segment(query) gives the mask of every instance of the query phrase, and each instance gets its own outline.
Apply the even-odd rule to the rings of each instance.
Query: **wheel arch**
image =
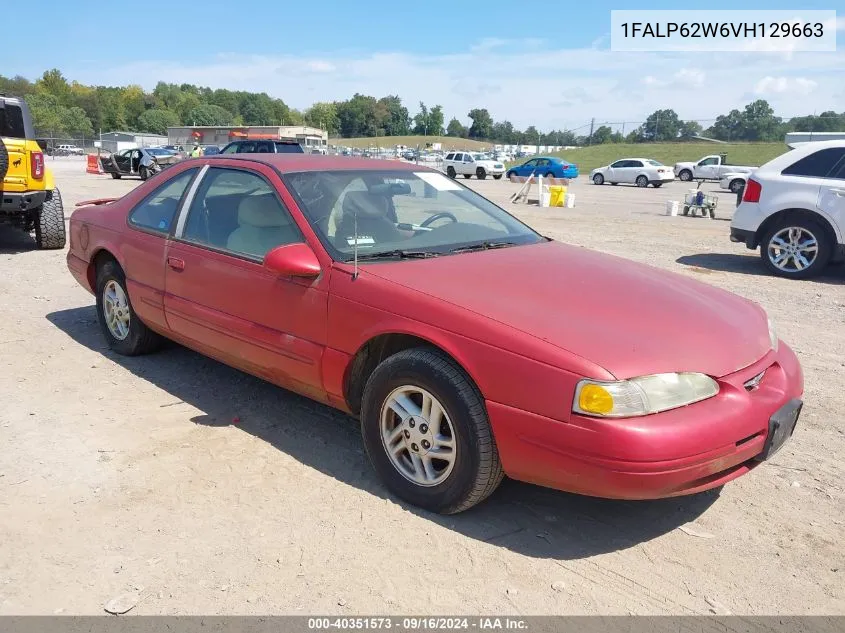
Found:
[[[367,339],[359,348],[348,363],[343,377],[343,396],[350,411],[357,416],[360,412],[362,397],[367,381],[377,366],[388,357],[405,350],[419,347],[428,348],[444,355],[465,373],[473,386],[481,393],[477,380],[467,368],[449,348],[450,346],[434,340],[418,333],[394,331],[376,334]]]
[[[838,248],[839,242],[839,237],[835,228],[830,219],[818,212],[800,208],[788,208],[777,212],[765,219],[755,233],[753,248],[760,246],[763,239],[769,229],[775,224],[781,221],[796,218],[806,219],[811,220],[820,225],[823,229],[827,238],[831,241],[831,245],[835,253],[842,250]]]
[[[122,265],[116,256],[111,251],[108,247],[101,246],[92,250],[86,274],[91,288],[96,292],[96,278],[98,268],[108,261],[113,261],[122,268]]]

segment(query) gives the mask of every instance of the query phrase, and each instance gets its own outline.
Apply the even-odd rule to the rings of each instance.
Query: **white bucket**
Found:
[[[567,192],[565,196],[565,208],[574,208],[575,206],[575,195],[571,193]]]
[[[551,192],[542,191],[540,197],[540,207],[550,207]]]
[[[679,201],[672,201],[666,200],[666,215],[673,216],[677,216],[679,209]]]

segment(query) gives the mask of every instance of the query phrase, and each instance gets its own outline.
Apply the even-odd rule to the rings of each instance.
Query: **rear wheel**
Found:
[[[448,177],[453,179],[456,178],[456,172],[453,166],[448,166],[446,172]]]
[[[761,258],[768,269],[778,276],[795,279],[807,279],[819,275],[830,260],[832,253],[832,245],[823,227],[809,218],[797,217],[778,221],[767,231],[761,243]]]
[[[595,185],[603,185],[604,183],[604,178],[602,174],[598,173],[593,176],[593,181]]]
[[[476,171],[476,175],[479,180],[483,180],[485,179],[487,174],[485,169],[481,167],[478,167]]]
[[[729,185],[729,189],[732,193],[737,194],[743,189],[745,185],[745,181],[741,179],[733,179]]]
[[[376,471],[390,490],[405,501],[434,512],[450,514],[465,510],[482,501],[494,491],[503,478],[501,463],[481,395],[463,370],[440,351],[424,348],[414,348],[397,353],[380,364],[369,378],[363,394],[361,425],[365,448]]]
[[[43,250],[64,248],[66,241],[66,232],[62,198],[58,189],[53,189],[51,198],[45,202],[37,212],[38,216],[35,225],[35,236],[37,247]]]
[[[643,175],[636,177],[635,184],[636,182],[637,187],[641,188],[645,188],[648,186],[649,182],[647,177]]]
[[[158,348],[162,341],[161,337],[145,326],[136,315],[131,303],[126,287],[125,275],[119,265],[111,259],[97,269],[96,293],[98,320],[108,346],[120,355],[133,356],[149,353]]]

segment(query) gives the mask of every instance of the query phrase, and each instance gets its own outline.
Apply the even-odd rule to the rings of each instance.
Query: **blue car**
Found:
[[[507,179],[512,176],[526,177],[534,174],[546,177],[562,178],[573,179],[578,177],[578,169],[576,164],[569,163],[562,159],[557,157],[538,157],[531,159],[520,165],[510,168],[506,173]]]

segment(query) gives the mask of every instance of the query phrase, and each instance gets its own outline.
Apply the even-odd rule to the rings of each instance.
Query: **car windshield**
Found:
[[[660,167],[664,166],[663,164],[657,161],[649,159],[649,160],[645,161],[649,164],[653,166]]]
[[[472,155],[475,160],[491,160],[491,156],[489,154],[483,153],[473,153]]]
[[[500,208],[471,190],[439,173],[430,171],[385,170],[360,171],[318,171],[286,174],[284,179],[321,241],[336,260],[351,261],[356,243],[359,257],[444,255],[461,248],[485,248],[536,243],[547,240]]]

